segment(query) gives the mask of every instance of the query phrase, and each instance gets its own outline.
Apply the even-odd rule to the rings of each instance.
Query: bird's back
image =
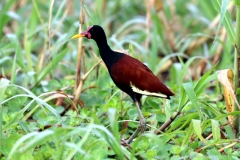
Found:
[[[123,57],[116,62],[114,64],[109,70],[111,76],[116,85],[122,90],[131,96],[132,92],[133,92],[144,95],[160,97],[165,98],[169,98],[169,97],[174,95],[152,72],[148,67],[143,64],[143,63],[136,59],[127,55],[124,55]]]

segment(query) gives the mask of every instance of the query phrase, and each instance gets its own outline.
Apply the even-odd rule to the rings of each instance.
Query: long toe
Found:
[[[146,127],[146,123],[145,119],[140,119],[139,125],[136,131],[132,134],[130,138],[129,138],[127,143],[130,144],[135,137],[136,137],[139,132],[144,133]]]
[[[141,131],[139,127],[138,127],[136,131],[132,134],[128,140],[127,144],[128,143],[129,145],[132,141],[137,135],[140,131]]]

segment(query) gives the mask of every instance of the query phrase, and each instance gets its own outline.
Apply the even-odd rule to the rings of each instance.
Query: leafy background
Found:
[[[235,31],[238,1],[220,0],[203,1],[187,0],[132,1],[124,0],[119,1],[107,0],[64,1],[26,0],[19,1],[11,0],[0,1],[0,132],[0,159],[120,159],[240,159],[240,146],[238,129],[233,127],[230,118],[239,115],[240,111],[227,112],[225,99],[223,97],[223,88],[218,79],[219,70],[234,68],[234,50],[235,38],[238,30]],[[175,95],[170,101],[152,97],[144,97],[142,110],[147,122],[147,130],[143,135],[139,135],[131,145],[123,145],[123,140],[128,138],[138,126],[138,115],[137,110],[131,99],[114,85],[108,74],[107,70],[100,58],[96,44],[91,40],[70,40],[73,35],[94,24],[102,25],[108,37],[108,42],[112,49],[126,52],[144,63],[168,86],[174,91]],[[179,115],[164,132],[157,134],[161,125],[174,115]],[[79,57],[81,47],[84,46],[81,57]],[[77,93],[78,85],[81,91]]]

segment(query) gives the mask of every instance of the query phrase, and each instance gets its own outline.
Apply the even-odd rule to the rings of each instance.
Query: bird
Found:
[[[156,97],[168,99],[172,96],[174,96],[174,93],[158,79],[148,67],[138,60],[126,54],[119,52],[114,51],[108,46],[106,35],[102,27],[98,25],[94,25],[89,27],[86,31],[79,34],[74,35],[71,39],[85,37],[89,39],[93,39],[96,43],[99,49],[100,55],[106,66],[108,70],[110,76],[113,81],[118,88],[130,96],[137,108],[139,116],[139,123],[138,127],[134,133],[130,137],[127,141],[129,145],[138,134],[139,132],[144,133],[146,126],[146,121],[141,111],[142,104],[141,103],[141,98],[143,95]]]

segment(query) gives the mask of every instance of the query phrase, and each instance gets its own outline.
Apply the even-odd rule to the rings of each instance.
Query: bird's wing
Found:
[[[110,71],[114,82],[119,85],[122,86],[131,87],[134,92],[145,95],[161,97],[166,98],[170,98],[168,97],[174,95],[152,72],[150,69],[141,62],[136,59],[131,57],[127,55],[125,55],[125,56],[116,62],[112,67]]]

